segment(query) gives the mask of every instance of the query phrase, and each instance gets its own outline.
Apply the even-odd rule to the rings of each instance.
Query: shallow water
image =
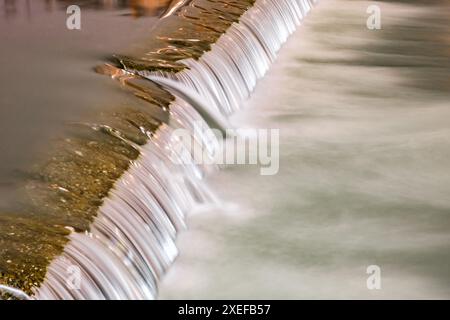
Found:
[[[0,210],[15,210],[19,200],[15,190],[22,180],[24,173],[41,158],[46,159],[47,152],[58,138],[63,137],[74,122],[94,122],[101,112],[129,104],[134,105],[138,103],[132,96],[121,91],[115,82],[94,72],[93,68],[108,59],[114,54],[127,50],[145,39],[170,1],[125,1],[117,2],[90,0],[77,2],[81,8],[81,30],[67,30],[66,25],[66,7],[73,3],[65,1],[46,1],[6,0],[0,2],[0,39],[1,43],[0,60],[1,69],[0,82]]]
[[[10,166],[15,176],[4,185],[0,218],[0,283],[19,289],[38,298],[153,298],[156,281],[174,257],[173,229],[177,230],[184,225],[184,215],[194,203],[205,201],[209,196],[198,183],[190,178],[199,179],[197,168],[168,168],[178,155],[169,136],[173,126],[187,126],[199,116],[194,109],[154,83],[110,65],[103,64],[94,71],[113,77],[119,90],[98,90],[99,85],[92,82],[78,92],[66,84],[59,89],[63,91],[62,112],[56,123],[50,123],[49,139],[39,139],[40,145],[33,145],[42,157],[38,162],[35,150],[25,150],[24,155],[30,157],[30,164]],[[252,0],[233,1],[231,5],[221,1],[196,0],[177,11],[170,9],[172,16],[162,15],[160,29],[146,27],[143,31],[133,28],[143,38],[133,49],[126,45],[119,48],[133,54],[112,59],[128,70],[153,71],[172,71],[186,68],[178,60],[188,57],[199,57],[252,4]],[[83,290],[73,291],[64,275],[68,261],[84,273]],[[52,99],[62,92],[49,89],[38,96]],[[64,103],[73,96],[78,110]],[[166,1],[130,1],[145,4],[162,4]],[[23,183],[20,194],[6,193]],[[172,9],[187,1],[171,1]],[[63,80],[72,77],[72,73],[65,71]],[[91,6],[85,2],[82,17]],[[141,59],[133,58],[135,52],[144,54]],[[86,79],[78,79],[77,85],[84,84]],[[52,121],[52,113],[42,117]],[[109,52],[105,59],[110,60],[113,50]],[[183,170],[181,180],[177,169]],[[93,75],[94,63],[89,69]],[[89,103],[84,108],[86,96]],[[57,27],[62,19],[52,26]],[[127,35],[127,41],[134,38]],[[79,94],[71,96],[74,91]]]
[[[448,1],[432,1],[441,7],[435,7],[424,1],[412,1],[414,6],[389,0],[382,3],[383,30],[370,31],[365,28],[367,1],[329,0],[318,7],[285,47],[267,78],[261,81],[246,108],[231,119],[235,126],[281,129],[280,172],[275,176],[260,176],[258,167],[229,167],[208,180],[222,202],[220,207],[204,207],[193,215],[188,223],[191,228],[179,240],[181,255],[175,267],[166,277],[161,289],[161,298],[439,298],[450,296],[449,237],[450,176],[448,172],[449,140],[449,44]],[[95,74],[92,69],[114,53],[141,41],[155,24],[156,18],[131,19],[160,10],[128,9],[128,5],[106,7],[99,1],[83,1],[83,31],[68,31],[65,27],[65,1],[5,1],[1,6],[2,73],[0,77],[1,101],[0,210],[14,210],[20,199],[13,191],[34,163],[77,121],[93,123],[103,115],[114,115],[115,106],[122,110],[115,124],[141,142],[137,127],[126,127],[123,121],[146,118],[143,132],[152,132],[159,123],[145,113],[133,112],[144,109],[133,95],[126,94],[110,79]],[[7,240],[14,257],[0,260],[0,269],[13,263],[22,274],[18,278],[30,288],[22,263],[37,262],[43,273],[47,263],[65,243],[63,226],[79,226],[76,230],[87,230],[94,212],[110,187],[137,153],[129,144],[122,145],[107,134],[91,139],[66,139],[59,154],[50,159],[41,176],[32,183],[34,200],[45,217],[42,227],[35,215],[29,220],[9,214],[0,238]],[[115,272],[98,272],[99,279],[105,275],[115,280],[137,270],[125,266],[133,245],[148,243],[148,234],[136,241],[108,245],[128,223],[122,223],[108,230],[105,242],[91,242],[89,234],[76,234],[83,246],[80,252],[81,261],[100,265]],[[366,267],[375,264],[381,267],[383,289],[370,291],[366,287]],[[127,216],[140,228],[145,226],[124,206],[117,216]],[[99,256],[116,248],[119,260],[104,260]],[[41,248],[41,243],[54,245],[47,252],[28,249]],[[131,280],[119,283],[127,290],[135,288]],[[167,198],[166,205],[176,204],[173,191]],[[127,230],[130,239],[141,234],[132,228]],[[130,1],[129,5],[156,3],[152,1]],[[123,187],[135,200],[136,189]],[[162,156],[159,146],[147,154]],[[17,233],[7,228],[22,224]]]
[[[180,256],[159,287],[162,299],[267,298],[450,298],[450,292],[450,174],[448,161],[450,154],[450,100],[448,76],[450,69],[448,2],[438,0],[439,7],[393,1],[381,3],[383,30],[371,31],[366,28],[366,7],[373,2],[337,0],[322,1],[283,48],[277,61],[267,75],[258,85],[245,110],[236,114],[231,120],[237,127],[280,128],[280,173],[275,176],[259,176],[259,169],[251,167],[230,167],[211,177],[208,182],[224,202],[221,206],[203,210],[191,216],[188,222],[190,229],[179,237]],[[366,267],[377,264],[381,269],[381,290],[367,290]]]

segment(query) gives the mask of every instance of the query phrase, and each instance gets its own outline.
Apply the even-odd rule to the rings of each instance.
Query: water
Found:
[[[383,30],[373,31],[366,30],[366,8],[374,2],[338,0],[321,2],[282,49],[278,58],[244,106],[230,121],[237,127],[280,128],[280,173],[275,176],[259,176],[259,171],[252,167],[230,167],[209,178],[208,183],[226,203],[206,212],[199,212],[188,219],[189,230],[179,237],[180,255],[160,286],[160,299],[312,298],[355,299],[402,298],[450,298],[450,199],[448,193],[450,182],[448,159],[450,155],[449,98],[449,39],[448,2],[438,2],[438,7],[424,3],[381,2]],[[370,264],[381,267],[381,290],[368,290],[366,269]]]
[[[139,99],[116,82],[95,72],[94,67],[104,64],[114,53],[130,50],[138,43],[144,42],[170,1],[123,1],[119,2],[101,1],[83,1],[78,3],[81,7],[81,30],[67,30],[66,25],[68,3],[61,1],[6,1],[0,1],[0,34],[1,44],[0,61],[2,68],[0,79],[0,196],[0,258],[1,282],[30,292],[33,286],[37,287],[45,274],[45,267],[66,243],[67,230],[86,230],[90,221],[89,214],[94,214],[106,193],[99,192],[99,185],[105,192],[127,167],[129,161],[137,156],[136,150],[108,134],[109,125],[132,138],[142,139],[145,135],[136,136],[136,128],[132,129],[127,121],[132,120],[150,131],[164,117],[159,107]],[[144,88],[157,94],[156,86],[149,84]]]
[[[55,147],[59,151],[27,186],[39,214],[2,215],[0,240],[8,246],[0,251],[9,260],[0,262],[10,286],[24,289],[39,299],[148,299],[157,297],[159,283],[182,248],[175,266],[162,281],[160,298],[310,298],[449,297],[448,289],[448,183],[446,161],[449,152],[446,120],[448,99],[448,50],[446,8],[385,3],[384,31],[369,31],[365,27],[367,1],[326,1],[283,49],[268,77],[261,81],[280,48],[310,9],[310,1],[261,0],[240,17],[240,24],[232,24],[252,3],[247,0],[236,0],[231,7],[219,1],[172,2],[174,16],[166,17],[152,32],[161,35],[134,50],[141,57],[118,56],[124,70],[109,65],[95,70],[120,82],[120,94],[97,91],[101,98],[105,93],[112,104],[123,102],[128,108],[90,110],[94,119],[76,111],[90,133],[83,136],[82,131]],[[236,114],[230,120],[236,127],[281,128],[280,171],[276,176],[260,176],[256,167],[230,167],[215,175],[214,167],[191,163],[178,164],[181,157],[189,156],[172,133],[180,127],[194,133],[197,122],[214,127],[227,127],[225,116]],[[366,267],[373,264],[381,266],[383,290],[366,290]],[[32,276],[29,259],[38,265],[39,276]],[[164,89],[132,73],[163,83]],[[197,144],[209,139],[197,131]],[[104,76],[103,84],[117,83]],[[222,22],[211,12],[221,12]],[[39,278],[49,263],[45,279]],[[43,246],[46,251],[39,253],[35,246]],[[207,176],[209,188],[202,180]]]
[[[160,1],[158,6],[144,10],[145,1],[122,2],[121,6],[105,1],[80,1],[81,8],[82,30],[67,30],[66,25],[66,9],[68,5],[62,1],[8,1],[0,1],[0,34],[1,44],[0,63],[2,70],[0,77],[0,190],[0,210],[14,210],[17,206],[18,198],[14,191],[21,178],[20,172],[26,171],[41,158],[47,157],[46,153],[57,137],[62,137],[67,133],[68,123],[80,121],[93,121],[98,118],[99,113],[112,110],[117,107],[132,103],[133,99],[118,89],[115,83],[93,72],[94,67],[104,62],[105,58],[143,41],[158,19],[158,15],[164,11],[163,2],[168,6],[168,1]]]
[[[267,33],[267,39],[253,37],[253,42],[245,43],[244,37],[252,28],[231,25],[227,31],[227,36],[219,39],[210,52],[196,59],[183,60],[190,67],[175,74],[166,71],[134,70],[127,67],[132,60],[128,58],[124,64],[128,71],[134,71],[162,83],[173,95],[168,106],[163,107],[169,114],[169,120],[153,130],[139,127],[149,139],[146,144],[140,145],[122,133],[109,127],[101,127],[133,149],[139,151],[139,155],[117,182],[99,207],[98,212],[85,234],[72,232],[62,254],[51,262],[43,284],[33,293],[36,299],[150,299],[156,297],[158,283],[178,253],[175,243],[175,236],[186,228],[186,216],[198,208],[212,205],[218,202],[201,180],[213,167],[193,163],[193,156],[172,132],[178,128],[187,129],[197,142],[208,142],[208,137],[200,129],[194,137],[196,124],[201,123],[204,128],[218,123],[216,116],[227,113],[221,104],[204,103],[205,97],[201,94],[209,91],[229,97],[237,92],[221,84],[221,75],[213,68],[207,68],[209,57],[225,59],[224,70],[231,70],[232,79],[240,79],[250,91],[267,69],[267,65],[252,66],[251,62],[255,57],[269,55],[261,44],[271,43],[278,48],[304,15],[297,5],[308,1],[298,1],[292,13],[286,1],[279,10],[284,14],[279,16],[273,1],[262,3],[260,7],[244,12],[250,2],[242,0],[241,21],[250,23],[260,20],[260,15],[281,19],[278,25],[283,32],[280,36],[267,25],[257,30],[262,34]],[[188,19],[189,13],[207,16],[220,9],[226,14],[227,6],[220,2],[210,4],[204,9],[202,0],[191,2],[191,8],[182,11],[181,19]],[[131,86],[139,79],[129,73],[108,67],[106,73],[111,74],[123,84]],[[235,43],[240,44],[242,49],[231,55],[217,48],[227,47]],[[201,26],[211,29],[216,20],[207,18]],[[64,273],[68,270],[75,270],[77,274],[68,278]],[[235,62],[245,70],[239,71],[234,69]],[[218,97],[212,94],[207,102],[211,102]],[[176,47],[170,45],[167,49],[177,51]],[[186,155],[190,161],[180,161]],[[178,43],[192,40],[178,39]],[[240,105],[230,105],[234,110]],[[205,144],[205,150],[213,150]]]

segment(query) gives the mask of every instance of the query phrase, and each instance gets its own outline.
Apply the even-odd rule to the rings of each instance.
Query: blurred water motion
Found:
[[[324,2],[285,47],[267,78],[261,81],[246,110],[232,120],[243,127],[277,128],[281,130],[281,165],[279,175],[264,178],[247,166],[225,170],[209,181],[231,203],[192,218],[190,232],[183,236],[181,259],[160,290],[164,298],[450,298],[449,198],[450,180],[448,160],[450,156],[449,124],[449,82],[450,66],[448,1],[381,1],[383,30],[371,31],[366,28],[366,8],[374,2],[337,0]],[[0,209],[14,210],[21,198],[9,194],[29,164],[34,153],[46,150],[70,121],[92,119],[118,105],[135,104],[105,77],[100,78],[89,70],[101,59],[148,32],[156,19],[128,19],[123,16],[143,16],[151,12],[161,12],[156,2],[81,2],[82,6],[98,10],[86,10],[81,33],[67,31],[64,27],[66,1],[4,1],[2,11],[9,18],[0,20],[0,35],[2,41],[0,87]],[[383,290],[368,291],[366,285],[366,267],[373,264],[381,265]],[[102,168],[88,161],[102,158],[95,152],[79,169],[90,174],[93,186]],[[83,211],[59,193],[68,194],[68,189],[55,184],[57,205]],[[146,193],[137,193],[126,184],[124,190],[138,202],[146,200]],[[76,155],[82,157],[93,145],[89,142],[82,151],[76,149]],[[164,203],[171,207],[175,193],[168,192]],[[129,145],[130,157],[123,160],[124,164],[138,155]],[[56,174],[43,176],[59,181],[67,177]],[[161,150],[156,146],[147,155],[154,156]],[[28,241],[33,242],[33,233],[24,232]],[[135,236],[137,228],[129,228],[128,233]],[[94,261],[89,255],[81,254],[83,259]],[[107,268],[115,266],[100,259]],[[171,186],[169,169],[166,183]],[[157,161],[149,157],[149,166]],[[75,161],[57,162],[72,165]],[[110,149],[102,148],[103,155]]]
[[[222,199],[228,199],[229,203],[207,213],[192,216],[189,222],[190,230],[180,238],[180,256],[161,286],[161,297],[179,299],[249,299],[305,299],[346,299],[450,298],[450,123],[450,1],[321,1],[284,47],[268,74],[259,84],[244,110],[231,119],[237,127],[280,128],[280,173],[272,177],[261,177],[251,167],[229,168],[210,180]],[[381,7],[382,30],[366,29],[367,7],[374,4]],[[381,290],[368,290],[366,268],[374,264],[381,267]]]
[[[180,126],[195,129],[194,123],[202,118],[195,110],[215,108],[195,103],[191,106],[152,82],[119,70],[113,66],[94,68],[100,74],[114,74],[119,88],[107,77],[100,78],[93,70],[97,59],[105,59],[95,54],[107,51],[109,56],[118,49],[130,48],[133,36],[144,37],[139,43],[153,45],[144,52],[160,48],[165,54],[154,53],[157,59],[147,54],[145,62],[119,55],[121,64],[149,72],[174,71],[169,62],[192,56],[190,68],[194,69],[194,59],[210,49],[213,43],[220,47],[226,45],[215,41],[253,4],[251,0],[235,0],[231,9],[223,1],[196,0],[185,10],[186,16],[174,15],[154,27],[155,19],[143,19],[142,25],[111,12],[83,9],[82,28],[74,32],[65,27],[65,11],[47,11],[43,5],[32,10],[39,15],[30,19],[9,19],[2,37],[6,45],[1,57],[5,59],[6,76],[3,80],[2,139],[3,156],[1,178],[15,183],[22,182],[21,176],[9,177],[10,173],[22,167],[24,197],[18,195],[13,202],[2,192],[0,219],[0,282],[25,290],[29,295],[41,284],[37,298],[134,298],[145,299],[154,297],[157,281],[177,253],[173,240],[177,232],[184,228],[184,217],[193,206],[211,199],[210,193],[199,181],[204,174],[198,166],[176,166],[179,149],[170,132]],[[62,271],[71,259],[91,281],[84,283],[83,290],[76,292],[67,287]],[[243,61],[245,70],[253,70],[247,59],[248,50],[241,49],[248,46],[240,31],[229,42],[239,43],[239,61]],[[278,17],[271,1],[264,10],[264,15]],[[254,82],[254,70],[242,79],[247,87]],[[168,17],[183,1],[176,1],[164,18]],[[290,27],[298,17],[291,15],[285,21]],[[36,150],[44,155],[43,161],[35,161]],[[233,96],[222,86],[217,83],[217,90]],[[279,41],[283,41],[287,33],[281,33]],[[225,69],[234,70],[232,61]],[[284,11],[290,10],[290,6],[284,2]],[[199,44],[190,44],[194,36]],[[7,183],[1,187],[15,189]],[[35,130],[31,136],[25,130]],[[241,77],[241,73],[235,72],[235,77]]]

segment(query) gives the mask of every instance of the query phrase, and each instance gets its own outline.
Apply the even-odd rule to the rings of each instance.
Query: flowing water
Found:
[[[66,25],[66,9],[71,3],[63,1],[51,1],[1,0],[0,5],[0,37],[1,43],[0,62],[2,69],[0,78],[0,283],[24,289],[30,294],[30,287],[37,286],[45,273],[44,267],[65,241],[61,236],[66,233],[60,226],[83,231],[88,222],[82,222],[89,211],[94,212],[112,181],[116,179],[128,165],[128,158],[136,158],[136,152],[131,148],[98,135],[101,125],[115,123],[115,128],[128,131],[121,120],[125,117],[142,123],[142,113],[146,113],[147,122],[141,125],[145,127],[155,127],[152,118],[161,114],[159,110],[119,87],[116,82],[94,72],[94,68],[102,63],[114,53],[123,51],[145,41],[148,35],[168,6],[170,1],[81,1],[81,30],[67,30]],[[61,204],[67,208],[61,211]]]
[[[164,10],[139,10],[126,1],[120,6],[107,1],[81,1],[82,19],[81,30],[67,30],[66,25],[68,1],[51,1],[1,0],[0,5],[0,34],[1,44],[0,63],[2,70],[0,77],[0,191],[0,210],[15,210],[17,206],[16,184],[21,181],[20,172],[27,170],[36,161],[36,157],[46,152],[57,136],[63,136],[70,122],[85,121],[93,121],[100,112],[107,111],[118,105],[130,103],[130,98],[122,92],[111,81],[92,72],[93,67],[103,62],[105,58],[127,46],[131,46],[143,40],[157,21],[157,15]],[[135,11],[148,14],[137,20]]]
[[[241,1],[242,7],[237,6],[236,14],[241,11],[240,24],[228,24],[225,35],[216,40],[211,50],[195,59],[189,58],[182,61],[188,67],[178,72],[146,69],[136,66],[151,63],[152,69],[154,61],[146,56],[160,57],[161,50],[171,51],[176,55],[186,55],[184,46],[178,52],[173,46],[150,52],[135,62],[128,57],[120,59],[127,71],[135,72],[165,86],[175,97],[168,106],[170,117],[167,125],[162,123],[154,133],[148,132],[150,140],[143,146],[131,145],[140,152],[140,156],[119,180],[100,207],[89,231],[84,234],[74,233],[70,235],[71,242],[64,248],[64,252],[50,264],[46,279],[34,296],[39,299],[59,298],[94,299],[100,298],[117,299],[148,299],[156,296],[158,282],[178,253],[174,240],[178,232],[184,230],[186,215],[203,204],[210,205],[216,201],[201,180],[209,168],[191,161],[176,161],[184,155],[191,156],[189,151],[183,152],[183,142],[178,140],[171,132],[176,128],[187,129],[193,136],[196,123],[203,122],[203,127],[215,127],[223,116],[239,108],[242,101],[254,87],[257,79],[262,77],[268,68],[271,58],[311,8],[310,2],[301,0],[295,3],[270,1],[257,3],[248,11],[244,10],[250,2]],[[223,15],[228,13],[222,2],[210,4],[200,1],[195,1],[179,15],[180,19],[189,19],[192,13],[199,14],[198,20],[216,10],[224,10]],[[73,267],[80,272],[82,279],[78,284],[78,290],[68,287],[64,271]],[[208,151],[208,137],[200,131],[195,136]],[[176,32],[168,42],[199,42],[203,38],[191,40],[175,38]],[[163,70],[170,63],[174,67],[180,62],[168,61],[163,63]],[[130,75],[124,71],[122,81],[128,82]],[[230,54],[229,47],[234,45],[239,48]],[[197,55],[197,47],[192,45],[193,57]],[[244,87],[226,81],[226,76]],[[262,16],[268,17],[267,23],[260,23]],[[273,28],[271,21],[277,21],[278,29]],[[266,36],[261,38],[254,36],[252,32]],[[206,19],[200,26],[208,26]]]
[[[97,72],[118,80],[122,88],[134,94],[125,96],[139,98],[140,104],[127,101],[127,105],[111,110],[96,110],[97,117],[73,122],[74,133],[54,143],[54,148],[46,162],[35,167],[33,171],[25,171],[25,193],[30,202],[19,206],[18,213],[11,209],[1,215],[1,279],[9,288],[2,285],[1,289],[16,296],[18,288],[38,299],[61,298],[93,299],[154,298],[156,291],[156,284],[177,254],[174,240],[177,233],[185,228],[185,217],[195,205],[213,202],[214,198],[200,182],[207,169],[190,162],[181,167],[176,160],[186,154],[171,132],[176,128],[185,128],[201,143],[208,142],[200,131],[194,136],[195,124],[202,121],[205,127],[223,125],[223,116],[239,108],[242,98],[248,94],[267,69],[270,59],[310,8],[309,1],[300,0],[296,3],[267,1],[238,0],[228,4],[221,1],[194,0],[185,2],[172,2],[168,11],[149,35],[152,39],[139,48],[129,50],[132,54],[114,56],[118,67],[109,64],[94,68]],[[245,87],[241,88],[221,77],[219,71],[226,71],[232,81],[238,81]],[[218,57],[224,58],[220,70],[210,66],[209,59],[219,63]],[[147,77],[163,85],[166,89],[142,78]],[[229,48],[235,44],[239,49],[230,54]],[[262,63],[254,63],[255,58],[263,58]],[[265,23],[261,23],[263,17],[270,19]],[[253,33],[268,35],[261,38]],[[207,144],[204,150],[212,150]]]
[[[331,0],[321,1],[283,48],[267,75],[258,84],[252,96],[230,120],[237,127],[280,128],[280,172],[274,176],[259,176],[259,171],[251,167],[230,167],[211,177],[208,182],[225,203],[211,211],[198,213],[187,220],[190,230],[179,237],[180,256],[161,285],[161,298],[177,299],[294,298],[450,298],[450,174],[448,160],[450,156],[450,82],[450,42],[449,3],[424,1],[382,2]],[[367,7],[375,3],[381,6],[382,30],[366,29]],[[381,290],[368,290],[366,268],[377,264],[381,270]]]
[[[237,0],[232,2],[193,0],[165,2],[131,1],[109,11],[95,11],[103,1],[85,1],[87,20],[99,26],[105,13],[105,33],[87,33],[68,42],[69,33],[50,27],[65,19],[64,11],[48,11],[49,6],[65,2],[39,2],[42,8],[30,10],[30,2],[20,2],[26,12],[41,12],[48,20],[42,28],[14,17],[11,1],[5,1],[5,23],[15,32],[24,33],[19,39],[39,42],[24,60],[13,55],[27,44],[15,42],[16,37],[3,35],[13,49],[5,56],[6,75],[14,74],[14,63],[44,57],[38,73],[26,68],[24,88],[36,88],[36,96],[26,94],[16,102],[18,86],[5,79],[4,128],[20,134],[9,117],[16,115],[11,106],[20,101],[24,112],[17,114],[33,138],[17,152],[19,141],[9,141],[11,152],[6,152],[5,175],[29,167],[32,146],[40,151],[55,136],[67,136],[59,126],[66,121],[76,122],[75,134],[53,144],[47,164],[35,174],[22,173],[32,205],[15,207],[18,198],[2,191],[3,210],[33,210],[27,213],[0,215],[1,247],[0,280],[39,299],[155,299],[161,279],[161,298],[308,298],[449,297],[448,187],[450,180],[446,168],[448,153],[448,73],[449,67],[447,1],[437,1],[437,6],[383,2],[383,30],[371,31],[365,27],[367,1],[325,0],[306,21],[313,0]],[[280,129],[280,171],[275,176],[260,176],[256,167],[231,166],[217,173],[216,167],[196,163],[182,141],[174,137],[174,129],[186,129],[211,157],[215,150],[208,136],[195,125],[223,130],[230,126]],[[366,267],[375,264],[382,268],[382,290],[369,291],[366,287]],[[115,55],[116,65],[102,65],[101,53],[127,50],[127,55]],[[43,95],[50,81],[69,81],[53,88],[59,93]],[[302,21],[306,22],[285,46],[276,60],[279,49]],[[160,20],[128,18],[155,13],[163,14]],[[54,43],[55,37],[65,43],[50,50],[44,40]],[[117,41],[108,39],[121,20]],[[23,293],[10,288],[9,293],[21,298]],[[95,64],[97,73],[110,76],[115,81],[91,72]],[[173,269],[169,268],[178,254],[178,247],[182,249]],[[16,177],[3,188],[9,191]],[[1,138],[15,136],[10,131]],[[273,69],[262,79],[274,61]]]

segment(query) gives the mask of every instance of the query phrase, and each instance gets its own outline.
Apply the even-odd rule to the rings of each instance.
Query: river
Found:
[[[280,172],[273,176],[260,176],[256,167],[230,166],[207,180],[223,203],[192,215],[188,222],[190,229],[179,237],[180,256],[162,283],[160,293],[161,299],[335,299],[450,298],[450,292],[450,174],[448,160],[450,156],[449,89],[448,77],[450,69],[448,2],[435,2],[435,6],[426,1],[380,2],[332,0],[321,1],[283,48],[268,74],[259,83],[244,109],[231,118],[231,122],[238,127],[280,129]],[[366,7],[375,3],[381,7],[382,30],[368,30]],[[381,289],[369,290],[367,267],[377,265],[381,272]]]

